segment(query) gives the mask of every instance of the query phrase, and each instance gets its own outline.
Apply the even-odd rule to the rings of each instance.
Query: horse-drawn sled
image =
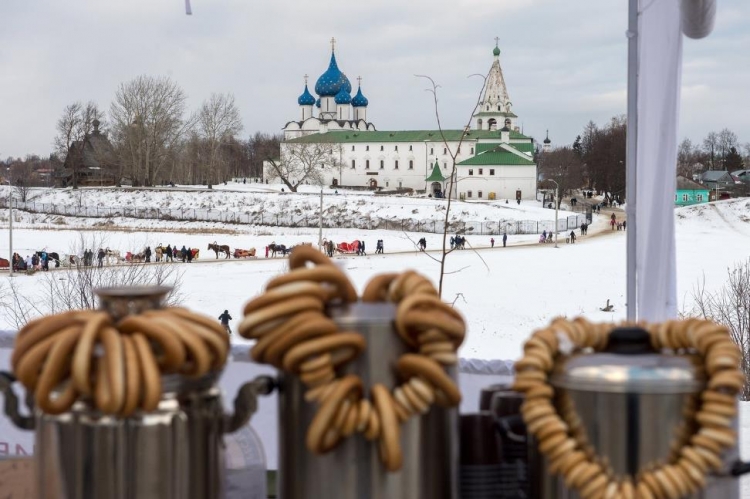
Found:
[[[256,248],[251,248],[246,250],[244,249],[236,248],[233,254],[233,257],[237,259],[244,258],[255,258],[256,256]]]
[[[350,243],[345,242],[337,244],[336,251],[345,254],[353,254],[358,252],[360,244],[359,241],[354,241]]]

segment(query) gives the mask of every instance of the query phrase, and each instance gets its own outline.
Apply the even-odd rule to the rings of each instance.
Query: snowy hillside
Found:
[[[262,225],[306,226],[317,225],[320,209],[319,194],[310,192],[310,187],[299,193],[281,192],[282,186],[230,184],[210,190],[190,188],[141,189],[93,188],[78,189],[36,189],[32,191],[25,205],[30,211],[95,217],[120,216],[145,216],[137,214],[135,210],[160,210],[148,216],[181,219],[218,220],[237,220],[241,222]],[[360,228],[385,228],[399,230],[438,231],[445,217],[447,200],[412,196],[380,196],[369,193],[335,193],[326,188],[323,204],[324,224],[330,226]],[[553,221],[555,216],[553,210],[541,208],[541,203],[534,201],[524,201],[520,204],[500,200],[480,202],[453,202],[450,218],[451,222],[491,223],[495,226],[521,221]],[[560,220],[576,214],[564,210],[559,213]]]

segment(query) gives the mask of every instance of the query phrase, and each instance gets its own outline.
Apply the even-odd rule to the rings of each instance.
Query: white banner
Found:
[[[674,218],[674,198],[676,190],[676,158],[682,59],[682,35],[680,25],[680,0],[639,0],[639,14],[637,157],[637,201],[636,210],[637,232],[636,249],[637,303],[638,319],[649,321],[662,321],[676,316],[677,312]]]

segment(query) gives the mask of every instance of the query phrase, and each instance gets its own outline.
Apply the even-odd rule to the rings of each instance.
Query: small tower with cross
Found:
[[[313,117],[313,108],[316,102],[316,100],[313,95],[309,92],[308,85],[308,75],[304,74],[304,80],[305,84],[303,93],[299,96],[298,100],[298,104],[300,107],[301,117],[301,121],[304,121],[308,119]]]

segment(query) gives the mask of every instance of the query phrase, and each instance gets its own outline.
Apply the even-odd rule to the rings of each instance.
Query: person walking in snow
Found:
[[[362,240],[360,241],[359,242],[361,255],[366,256],[365,246],[365,242]]]
[[[150,246],[147,246],[144,253],[145,257],[145,261],[146,263],[150,263],[151,259],[152,251],[150,248]]]
[[[181,260],[184,264],[186,262],[187,254],[188,251],[184,244],[180,250],[181,256]]]
[[[174,262],[173,261],[173,257],[171,245],[168,244],[165,251],[165,262],[168,261]]]
[[[228,310],[225,310],[218,318],[221,322],[222,325],[228,334],[230,335],[232,334],[231,329],[229,325],[229,321],[233,319],[232,318],[231,316],[228,312]]]
[[[97,254],[98,266],[99,268],[103,267],[103,262],[105,255],[104,249],[100,248]]]
[[[571,245],[572,244],[574,244],[576,239],[576,235],[574,231],[575,230],[572,230],[569,237]]]
[[[503,243],[503,247],[506,247],[507,239],[507,233],[504,233],[503,236],[503,240],[502,238]]]
[[[494,238],[491,238],[491,248],[494,248],[494,244],[495,242]]]

